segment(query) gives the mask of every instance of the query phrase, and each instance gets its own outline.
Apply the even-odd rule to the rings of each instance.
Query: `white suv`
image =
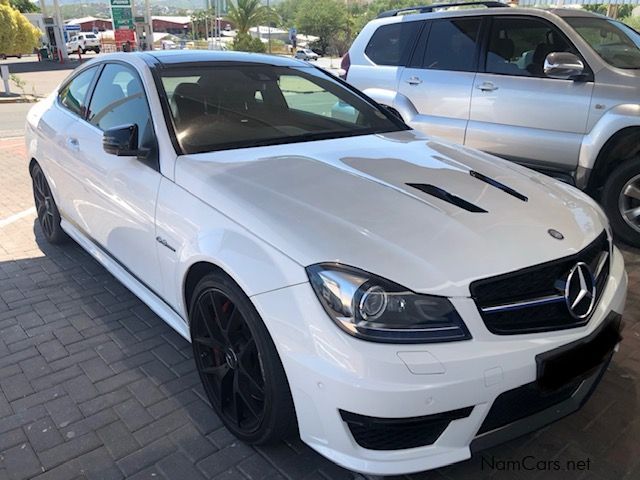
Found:
[[[67,53],[73,53],[77,52],[82,54],[88,51],[94,51],[96,54],[100,52],[100,42],[96,34],[92,33],[80,33],[71,39],[67,44]]]
[[[411,126],[426,133],[479,149],[534,168],[576,185],[600,201],[609,217],[615,234],[635,246],[640,246],[640,34],[618,21],[576,9],[546,11],[538,9],[508,8],[498,2],[475,2],[477,8],[451,9],[451,5],[422,7],[388,12],[366,25],[343,60],[347,81],[375,100],[393,109]]]

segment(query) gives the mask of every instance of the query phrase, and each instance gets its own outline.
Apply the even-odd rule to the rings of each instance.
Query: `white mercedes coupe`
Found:
[[[580,408],[599,382],[619,342],[627,282],[622,256],[612,240],[606,216],[590,198],[572,187],[498,158],[420,134],[358,91],[323,70],[293,59],[243,53],[170,51],[102,55],[78,67],[55,93],[31,108],[27,128],[28,159],[40,227],[51,244],[72,238],[193,345],[195,362],[213,409],[232,433],[249,444],[274,441],[294,432],[319,453],[352,470],[379,475],[415,472],[467,459],[472,452],[534,430]]]

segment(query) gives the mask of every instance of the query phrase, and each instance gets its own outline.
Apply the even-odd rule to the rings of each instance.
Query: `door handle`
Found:
[[[484,82],[481,84],[476,86],[479,90],[487,92],[494,91],[500,88],[491,82]]]
[[[411,85],[417,85],[422,83],[422,81],[419,77],[415,76],[414,76],[407,78],[406,82]]]
[[[78,151],[79,149],[79,141],[75,138],[68,137],[66,141],[67,147],[68,148],[73,151]]]

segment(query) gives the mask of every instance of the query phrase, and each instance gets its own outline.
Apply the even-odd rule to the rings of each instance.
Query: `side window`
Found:
[[[426,69],[456,71],[475,71],[476,45],[481,22],[480,18],[462,18],[458,19],[444,19],[431,21],[431,28],[422,63],[422,67]]]
[[[547,22],[533,18],[495,16],[493,20],[489,40],[486,62],[486,72],[518,76],[543,77],[544,60],[549,53],[556,52],[576,52],[567,42],[557,29]]]
[[[84,116],[86,108],[87,93],[90,85],[97,70],[95,66],[84,71],[78,75],[63,87],[60,91],[58,97],[62,105],[72,112],[80,116]]]
[[[100,75],[89,107],[88,120],[91,124],[103,131],[115,127],[136,124],[138,128],[140,147],[150,148],[154,140],[153,130],[150,112],[142,84],[137,73],[131,69],[119,64],[107,64]]]
[[[398,66],[405,66],[416,37],[420,26],[420,22],[413,22],[401,22],[388,25],[383,25],[376,30],[370,40],[365,50],[365,54],[377,65]]]

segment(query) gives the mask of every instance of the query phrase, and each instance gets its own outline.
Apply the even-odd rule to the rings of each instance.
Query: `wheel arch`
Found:
[[[34,158],[36,157],[31,157],[30,161],[29,162],[28,170],[30,174],[33,170],[33,169],[36,164],[39,165],[38,161]]]
[[[191,299],[196,287],[200,280],[210,273],[220,272],[233,279],[221,267],[210,261],[197,261],[190,266],[187,270],[183,280],[182,290],[182,294],[188,321],[190,312]]]
[[[587,191],[593,195],[597,195],[599,191],[604,185],[608,176],[617,165],[640,154],[640,125],[634,125],[632,126],[627,126],[618,130],[607,139],[599,151],[589,177],[589,181],[587,187]]]

